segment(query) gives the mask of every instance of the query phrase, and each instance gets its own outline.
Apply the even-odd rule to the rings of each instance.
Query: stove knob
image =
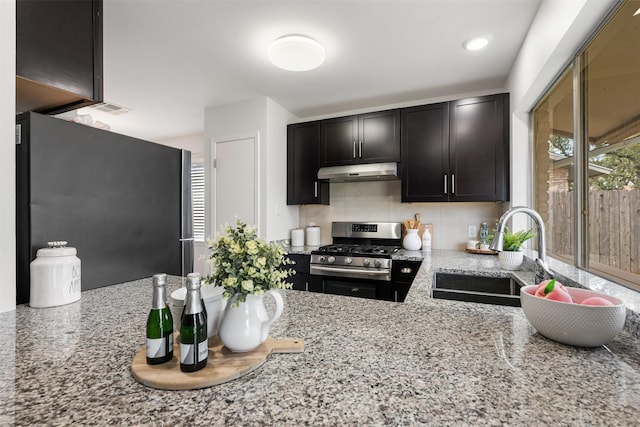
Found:
[[[345,260],[345,264],[349,265],[353,263],[353,259],[349,257],[346,257]]]
[[[336,260],[334,256],[329,256],[327,260],[328,263],[331,264],[335,263],[335,259]]]
[[[377,268],[379,268],[383,265],[382,264],[381,260],[377,259],[374,262],[374,266]]]
[[[320,263],[322,263],[326,262],[326,260],[325,256],[320,256],[319,259]]]
[[[368,267],[370,264],[370,260],[365,258],[365,259],[362,260],[362,265],[366,267]]]

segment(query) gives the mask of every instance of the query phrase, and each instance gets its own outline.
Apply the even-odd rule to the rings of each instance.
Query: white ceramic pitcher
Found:
[[[245,352],[253,350],[266,340],[271,324],[279,319],[283,311],[283,301],[281,296],[277,291],[271,290],[267,290],[262,296],[258,296],[250,294],[246,296],[246,301],[241,303],[236,307],[233,306],[235,296],[230,299],[226,306],[222,320],[220,324],[218,333],[221,341],[228,349],[234,352]],[[263,303],[263,296],[271,295],[276,303],[276,307],[274,315],[269,318]]]

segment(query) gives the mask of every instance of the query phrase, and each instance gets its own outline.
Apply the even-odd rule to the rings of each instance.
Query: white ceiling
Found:
[[[150,140],[157,140],[201,133],[204,128],[204,109],[224,105],[259,96],[267,96],[300,118],[336,114],[341,112],[402,103],[502,87],[541,0],[461,0],[297,1],[111,0],[104,3],[104,101],[130,108],[131,112],[118,116],[91,113],[95,119],[107,122],[114,131]],[[282,35],[301,32],[318,40],[326,49],[326,62],[316,70],[300,73],[283,71],[272,66],[267,57],[269,43]],[[493,42],[482,51],[472,52],[462,49],[462,42],[478,34],[490,34]]]

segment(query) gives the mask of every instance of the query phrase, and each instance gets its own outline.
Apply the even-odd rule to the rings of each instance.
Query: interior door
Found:
[[[211,235],[212,239],[224,224],[234,225],[237,217],[249,225],[259,225],[258,204],[259,199],[258,182],[259,171],[258,154],[259,143],[258,134],[214,140],[212,146],[212,185],[213,191],[212,196],[213,210]]]

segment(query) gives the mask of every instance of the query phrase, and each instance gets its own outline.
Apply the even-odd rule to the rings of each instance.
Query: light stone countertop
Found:
[[[131,378],[131,359],[144,344],[145,321],[151,301],[151,280],[146,279],[84,292],[79,303],[39,310],[21,304],[14,312],[0,314],[3,327],[0,350],[0,425],[423,425],[594,425],[637,425],[640,402],[640,342],[625,330],[607,346],[589,349],[566,346],[544,338],[529,325],[520,308],[432,299],[427,294],[434,271],[470,272],[484,274],[511,274],[495,270],[495,257],[432,250],[425,258],[405,304],[289,290],[284,292],[285,312],[270,334],[275,338],[303,338],[306,346],[302,354],[272,354],[262,367],[242,378],[213,387],[192,391],[162,391],[145,387]],[[169,291],[183,285],[181,278],[171,277]],[[524,282],[531,272],[518,272]]]

